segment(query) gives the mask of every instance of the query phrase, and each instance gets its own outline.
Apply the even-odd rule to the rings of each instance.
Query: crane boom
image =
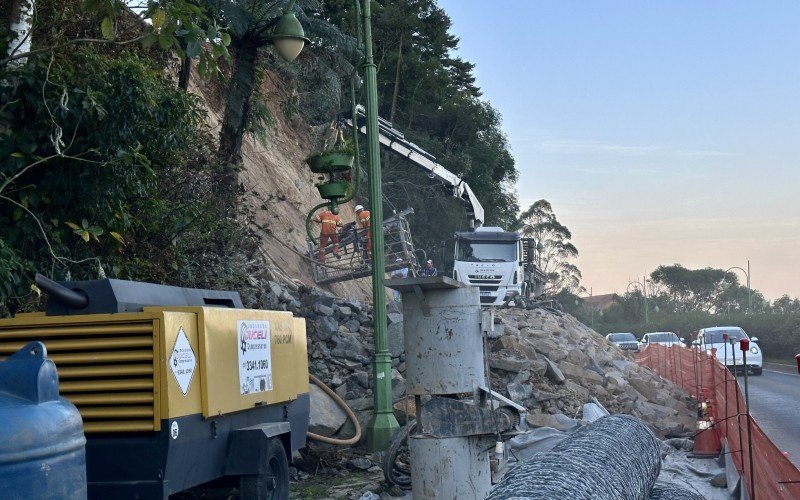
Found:
[[[453,173],[437,162],[435,157],[415,144],[405,139],[404,134],[392,126],[391,122],[379,117],[379,141],[382,146],[405,158],[420,167],[430,178],[438,180],[451,192],[453,196],[463,201],[467,206],[467,214],[473,227],[481,226],[484,222],[484,209],[469,185],[460,176]],[[356,107],[357,131],[366,136],[365,114],[363,106],[359,105]],[[349,127],[354,127],[352,118],[345,118],[345,122]]]

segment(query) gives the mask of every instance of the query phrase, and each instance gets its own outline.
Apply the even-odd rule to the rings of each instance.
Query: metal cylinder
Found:
[[[487,446],[493,442],[485,437],[461,437],[441,439],[433,439],[420,436],[412,436],[409,440],[409,446],[412,457],[411,463],[412,495],[413,500],[432,499],[484,499],[491,489],[491,474]]]
[[[423,296],[413,292],[403,293],[404,341],[407,363],[406,380],[409,394],[417,395],[428,394],[450,394],[474,391],[480,385],[486,385],[483,342],[480,324],[481,314],[478,290],[469,286],[449,289],[427,289],[421,292]]]

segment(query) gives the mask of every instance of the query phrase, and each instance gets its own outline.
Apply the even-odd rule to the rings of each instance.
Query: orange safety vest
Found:
[[[363,210],[357,214],[358,221],[361,225],[362,228],[369,228],[370,226],[370,212],[366,210]]]
[[[342,226],[341,218],[328,210],[325,210],[314,217],[313,221],[321,224],[321,235],[331,235],[336,234],[336,228]]]

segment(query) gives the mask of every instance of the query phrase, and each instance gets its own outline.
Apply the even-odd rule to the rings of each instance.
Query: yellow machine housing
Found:
[[[58,369],[62,396],[73,402],[81,413],[87,438],[87,469],[90,495],[99,498],[160,498],[226,474],[256,474],[264,467],[236,462],[253,450],[239,450],[254,439],[236,439],[235,433],[257,431],[256,436],[280,437],[288,453],[304,445],[308,421],[308,370],[305,321],[287,312],[204,306],[174,307],[156,306],[133,312],[49,316],[42,313],[19,314],[14,319],[0,319],[0,357],[7,357],[32,340],[42,341]],[[248,348],[258,347],[257,360],[247,361]],[[261,374],[251,380],[250,371]]]

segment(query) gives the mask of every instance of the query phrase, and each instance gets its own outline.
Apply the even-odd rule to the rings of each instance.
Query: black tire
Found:
[[[271,438],[268,443],[267,452],[267,463],[266,470],[263,474],[251,475],[242,475],[239,479],[239,500],[287,500],[289,495],[289,466],[284,447],[279,438]]]
[[[762,375],[763,367],[752,368],[753,374],[755,376],[760,376]]]

